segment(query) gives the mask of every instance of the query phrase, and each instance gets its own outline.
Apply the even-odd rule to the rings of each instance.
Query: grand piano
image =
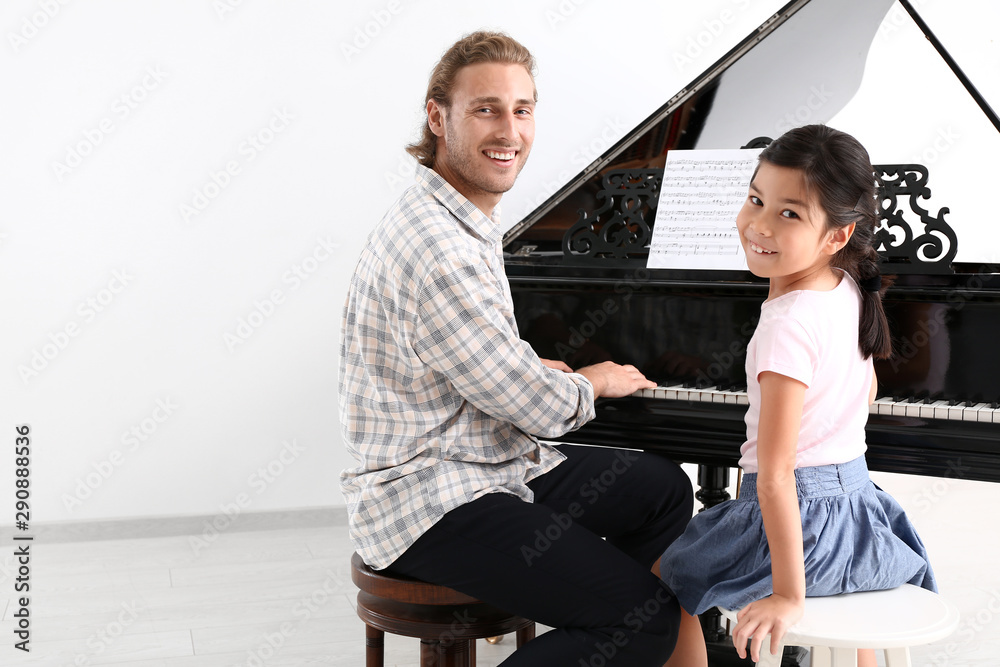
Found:
[[[668,151],[679,149],[759,147],[792,126],[813,122],[811,103],[820,99],[829,124],[858,136],[870,149],[881,184],[882,226],[876,240],[884,273],[898,276],[884,299],[894,338],[895,357],[876,364],[880,390],[867,424],[868,467],[880,471],[1000,482],[1000,266],[996,258],[1000,237],[987,238],[974,226],[997,210],[990,189],[969,179],[989,177],[990,160],[945,159],[925,149],[935,127],[917,139],[912,129],[900,130],[899,116],[920,120],[920,105],[893,90],[891,73],[882,78],[882,105],[873,107],[862,83],[869,51],[891,17],[893,27],[920,35],[919,47],[935,55],[934,77],[947,77],[940,94],[933,85],[908,93],[922,105],[956,104],[976,118],[960,127],[986,153],[1000,148],[1000,119],[920,16],[906,0],[792,0],[507,233],[504,240],[505,264],[521,336],[544,358],[561,359],[574,368],[609,359],[635,365],[660,386],[623,399],[599,399],[594,420],[565,438],[578,443],[641,449],[699,465],[697,497],[708,507],[727,498],[726,486],[744,440],[746,400],[745,354],[768,284],[745,271],[702,271],[646,268],[659,190]],[[908,61],[902,52],[894,66]],[[851,126],[864,118],[865,129]]]

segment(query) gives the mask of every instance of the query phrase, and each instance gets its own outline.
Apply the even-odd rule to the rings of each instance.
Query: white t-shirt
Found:
[[[748,347],[746,364],[749,406],[745,419],[747,426],[747,441],[742,445],[739,465],[747,472],[754,473],[758,471],[757,442],[761,394],[758,379],[761,372],[772,371],[802,382],[806,387],[797,451],[796,468],[849,462],[866,451],[865,432],[873,370],[872,359],[863,359],[858,346],[860,292],[852,279],[845,273],[837,287],[829,291],[796,290],[763,304],[759,323]]]

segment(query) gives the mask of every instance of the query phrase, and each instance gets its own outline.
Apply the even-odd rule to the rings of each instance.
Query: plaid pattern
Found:
[[[339,407],[345,443],[359,465],[340,474],[348,507],[351,538],[364,561],[376,569],[389,565],[445,513],[487,493],[508,492],[530,502],[533,495],[525,483],[561,463],[563,455],[534,436],[554,438],[579,427],[594,417],[593,386],[582,376],[548,369],[519,336],[503,264],[497,210],[492,221],[434,171],[417,165],[416,184],[401,197],[367,239],[349,289],[342,325]]]

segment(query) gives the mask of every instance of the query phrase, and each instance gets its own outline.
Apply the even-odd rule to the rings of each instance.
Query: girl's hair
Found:
[[[450,47],[444,54],[432,71],[425,99],[425,105],[432,98],[445,108],[449,108],[451,103],[451,95],[458,72],[464,67],[480,63],[492,63],[522,65],[534,78],[535,62],[533,56],[524,46],[504,33],[487,31],[478,31],[465,36]],[[433,169],[436,153],[437,137],[431,130],[425,118],[420,139],[406,147],[406,151],[418,160],[420,164]],[[537,103],[537,90],[533,95]]]
[[[875,176],[867,151],[854,137],[824,125],[814,124],[791,129],[762,150],[758,160],[777,166],[797,169],[803,173],[808,191],[816,193],[819,205],[826,214],[829,229],[841,228],[855,222],[855,230],[848,243],[832,257],[832,265],[845,270],[859,286],[880,275],[879,256],[873,245],[874,231],[880,223],[877,212]],[[861,307],[859,327],[859,347],[864,357],[887,358],[892,355],[892,341],[881,297],[894,280],[890,277],[882,277],[880,290],[876,291],[861,290]]]

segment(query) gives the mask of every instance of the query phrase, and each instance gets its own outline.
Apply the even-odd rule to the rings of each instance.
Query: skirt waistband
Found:
[[[869,481],[869,474],[865,458],[863,455],[847,463],[798,468],[794,470],[798,498],[814,498],[838,495],[860,489]],[[748,473],[743,475],[739,493],[739,500],[757,502],[757,473]]]

